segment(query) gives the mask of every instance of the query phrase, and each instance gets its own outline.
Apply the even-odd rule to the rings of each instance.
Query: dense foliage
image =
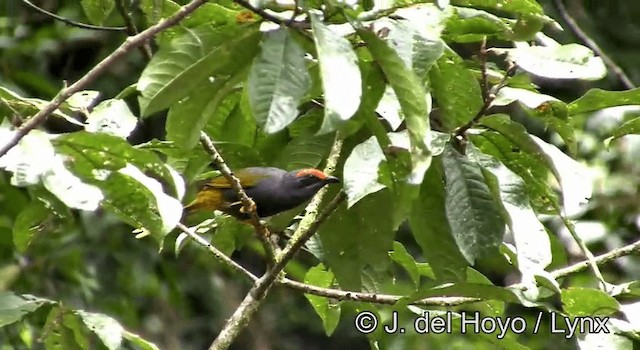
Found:
[[[639,67],[628,67],[640,54],[625,48],[638,44],[640,29],[625,2],[611,2],[611,8],[567,6],[591,13],[593,38],[574,39],[559,29],[566,24],[567,9],[532,0],[364,1],[201,1],[143,0],[13,1],[0,5],[0,327],[0,349],[200,349],[205,347],[246,349],[353,348],[392,349],[506,348],[629,349],[640,339],[638,250],[640,168],[637,164],[640,90],[628,85],[640,79]],[[322,192],[310,206],[266,220],[273,239],[262,237],[260,229],[215,212],[183,220],[181,207],[192,199],[201,180],[232,171],[247,166],[273,166],[289,170],[308,167],[325,168],[343,182]],[[619,17],[621,31],[597,26],[603,13]],[[614,59],[594,53],[593,39]]]

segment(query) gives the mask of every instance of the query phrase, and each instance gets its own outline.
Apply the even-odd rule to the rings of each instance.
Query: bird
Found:
[[[311,168],[305,168],[292,171],[288,171],[273,167],[249,167],[235,171],[235,175],[239,180],[245,192],[256,203],[256,213],[261,218],[269,217],[294,208],[309,200],[324,186],[333,183],[341,182],[337,177],[330,176],[317,169]],[[219,210],[240,220],[245,221],[250,220],[250,213],[246,212],[235,190],[224,176],[219,176],[207,181],[197,193],[195,199],[184,207],[184,212],[187,216],[199,211],[210,211]]]

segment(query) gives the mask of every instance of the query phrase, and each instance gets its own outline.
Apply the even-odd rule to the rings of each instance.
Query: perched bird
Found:
[[[239,179],[242,186],[247,195],[252,198],[256,205],[256,210],[259,217],[268,217],[295,208],[310,199],[324,186],[331,183],[340,183],[339,179],[325,174],[319,170],[311,168],[297,170],[289,172],[273,167],[250,167],[235,171],[235,176]],[[199,191],[193,201],[185,207],[185,215],[202,210],[212,211],[219,210],[242,220],[250,219],[249,213],[245,212],[236,192],[224,176],[219,176],[210,180]]]

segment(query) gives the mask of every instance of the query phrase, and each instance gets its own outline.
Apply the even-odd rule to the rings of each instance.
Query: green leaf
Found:
[[[163,235],[169,232],[180,219],[182,208],[180,201],[164,193],[163,185],[180,198],[184,192],[184,181],[152,152],[135,148],[120,138],[104,134],[92,134],[77,132],[56,138],[54,143],[58,151],[69,155],[70,169],[84,181],[99,188],[103,191],[105,198],[102,204],[134,227],[144,227],[152,233]]]
[[[136,127],[138,121],[136,117],[130,110],[125,101],[118,99],[110,99],[101,102],[94,108],[88,116],[86,122],[85,130],[94,133],[100,132],[109,134],[123,138],[127,138]]]
[[[534,0],[451,0],[451,5],[458,6],[464,6],[468,7],[492,9],[520,15],[528,15],[543,14],[543,8]]]
[[[271,32],[267,32],[261,45],[262,51],[254,60],[247,85],[250,104],[257,122],[267,133],[274,133],[283,129],[293,121],[298,114],[298,105],[309,89],[311,84],[310,77],[307,71],[304,57],[305,53],[290,35],[287,29],[282,28]]]
[[[0,291],[0,327],[16,322],[26,315],[33,312],[44,304],[52,303],[50,300],[36,297],[31,295],[17,295],[11,292]]]
[[[324,95],[325,118],[319,133],[327,133],[332,131],[343,122],[352,117],[358,108],[362,94],[361,85],[361,76],[356,55],[349,41],[335,33],[324,24],[314,12],[310,16],[314,40],[317,50]]]
[[[552,261],[551,244],[547,232],[530,205],[524,181],[495,158],[481,153],[471,145],[466,149],[470,159],[477,162],[497,178],[500,194],[500,200],[505,212],[505,220],[509,226],[513,235],[517,251],[518,267],[523,275],[523,279],[533,279],[534,275],[544,270]]]
[[[261,36],[255,25],[241,27],[228,27],[216,29],[212,29],[208,26],[202,26],[192,30],[174,40],[169,47],[163,48],[158,52],[144,70],[137,84],[138,89],[142,95],[139,99],[142,117],[145,117],[167,108],[189,93],[193,89],[207,81],[210,75],[235,73],[252,59],[256,53],[258,48],[257,43]]]
[[[617,300],[604,292],[599,290],[590,288],[573,287],[568,289],[562,290],[561,298],[564,311],[570,315],[575,317],[596,316],[609,316],[615,313],[620,309],[620,305]]]
[[[555,146],[544,141],[532,135],[534,140],[550,158],[552,161],[562,189],[563,207],[566,214],[570,215],[573,213],[580,212],[580,207],[588,202],[593,193],[594,181],[593,177],[585,166],[567,155]]]
[[[485,37],[492,37],[506,39],[513,33],[510,27],[502,18],[485,11],[472,8],[455,7],[453,16],[448,17],[445,26],[443,37],[452,41],[464,43],[481,41]]]
[[[553,214],[558,214],[555,209],[559,202],[556,192],[548,185],[549,167],[545,161],[542,161],[536,152],[525,151],[517,144],[515,144],[502,134],[492,131],[486,131],[478,135],[471,135],[472,142],[485,153],[497,158],[511,170],[524,179],[527,189],[529,198],[534,208],[539,212]],[[531,138],[528,134],[526,138]],[[487,117],[488,120],[493,117]]]
[[[411,160],[414,169],[422,169],[422,174],[412,174],[409,181],[412,184],[419,184],[431,160],[431,153],[429,149],[430,137],[430,129],[428,119],[429,109],[427,103],[427,98],[431,98],[427,94],[417,75],[408,67],[393,49],[369,30],[357,26],[356,30],[359,36],[364,40],[372,55],[381,68],[388,82],[393,89],[404,115],[409,135]]]
[[[188,34],[192,28],[196,28],[202,25],[206,25],[215,28],[223,27],[227,25],[233,26],[239,24],[237,19],[241,12],[240,8],[232,9],[229,2],[224,2],[216,3],[208,2],[199,7],[198,10],[192,13],[181,21],[179,25],[170,27],[160,33],[156,38],[160,47],[164,47],[170,44],[171,40],[181,35]],[[142,11],[150,24],[156,24],[160,21],[176,13],[182,7],[174,1],[168,0],[141,0],[139,3]]]
[[[293,170],[305,168],[316,168],[329,153],[335,136],[329,133],[324,135],[311,135],[301,136],[293,139],[283,148],[275,164],[282,169]]]
[[[378,181],[379,173],[379,166],[385,157],[374,135],[365,141],[355,146],[347,158],[344,165],[343,172],[343,187],[347,196],[348,206],[351,207],[367,195],[377,192],[386,187]]]
[[[151,342],[147,340],[142,338],[140,335],[127,331],[126,330],[123,334],[124,339],[125,339],[141,348],[143,350],[161,350],[158,346]]]
[[[592,51],[586,47],[576,44],[569,44],[560,46],[534,46],[511,49],[494,48],[490,50],[499,54],[506,54],[510,60],[515,62],[521,69],[539,77],[544,77],[552,79],[569,79],[598,80],[606,76],[607,70],[605,65],[600,57],[596,57]]]
[[[391,28],[388,36],[386,40],[389,46],[395,50],[406,66],[414,71],[420,81],[424,80],[428,72],[433,65],[442,55],[444,51],[444,43],[438,36],[428,37],[424,35],[410,22],[406,21],[394,21],[390,23]]]
[[[540,119],[548,126],[558,133],[567,144],[571,153],[575,154],[577,148],[577,144],[573,127],[571,124],[571,120],[568,114],[566,104],[554,97],[519,88],[503,87],[492,104],[496,106],[505,106],[517,101],[525,107],[526,111],[535,117]]]
[[[80,310],[74,311],[82,320],[87,327],[97,335],[106,347],[110,350],[114,350],[119,349],[122,342],[124,328],[114,319],[106,315],[97,313],[92,313]]]
[[[640,105],[640,88],[623,91],[609,91],[598,89],[592,89],[568,105],[568,112],[572,115],[593,112],[601,109],[619,106],[630,105]]]
[[[393,243],[393,250],[390,254],[390,258],[395,262],[404,268],[407,272],[416,289],[419,285],[420,279],[420,275],[418,267],[415,259],[411,256],[402,243],[395,241]]]
[[[43,228],[39,226],[52,214],[50,212],[42,202],[37,201],[24,208],[16,218],[13,227],[13,242],[18,252],[23,253],[27,250],[29,246],[37,234],[43,230]]]
[[[610,138],[605,142],[610,142],[610,141],[621,137],[626,135],[633,134],[640,134],[640,117],[636,117],[627,121],[615,130],[613,132]]]
[[[446,182],[446,196],[445,201],[447,218],[451,228],[453,236],[461,252],[470,264],[473,264],[476,258],[483,256],[497,249],[502,241],[505,227],[504,222],[488,187],[484,180],[480,166],[461,155],[450,147],[444,151],[443,163]]]
[[[340,318],[341,310],[340,302],[335,302],[327,298],[309,294],[305,294],[305,296],[309,301],[316,313],[322,320],[326,335],[330,336],[337,326]],[[307,271],[304,279],[304,283],[324,288],[328,288],[332,286],[335,278],[333,274],[330,270],[325,268],[323,264],[318,264]]]
[[[88,339],[81,324],[75,315],[69,310],[63,307],[55,307],[48,314],[44,327],[47,331],[43,336],[46,349],[57,350],[79,350],[88,348]]]
[[[389,209],[388,204],[391,200],[391,193],[385,190],[368,196],[357,203],[347,210],[347,206],[344,202],[320,228],[319,235],[325,252],[326,264],[335,275],[340,286],[344,289],[360,290],[362,282],[361,275],[366,266],[370,266],[376,269],[382,269],[389,265],[388,252],[392,246],[395,233],[392,226],[392,213]],[[349,232],[348,236],[343,232]]]
[[[411,230],[416,241],[421,248],[424,256],[439,280],[446,281],[466,281],[466,273],[467,263],[456,244],[447,219],[445,207],[445,192],[441,157],[437,157],[426,174],[420,189],[420,196],[414,201],[409,220]]]
[[[105,20],[109,15],[115,6],[114,0],[81,0],[81,4],[84,11],[86,15],[90,22],[94,24],[99,25],[103,24]]]
[[[463,125],[473,119],[483,105],[482,94],[478,81],[472,72],[465,67],[458,61],[459,59],[455,53],[450,53],[447,55],[456,55],[454,58],[445,56],[441,57],[433,68],[429,71],[430,86],[432,89],[432,93],[442,113],[442,120],[445,127],[451,130]]]

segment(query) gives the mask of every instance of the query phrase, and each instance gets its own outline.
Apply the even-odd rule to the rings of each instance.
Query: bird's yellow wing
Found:
[[[233,173],[240,181],[241,187],[246,188],[252,187],[263,177],[244,169],[241,169]],[[223,189],[232,187],[226,178],[222,175],[210,179],[203,187],[216,188]]]

